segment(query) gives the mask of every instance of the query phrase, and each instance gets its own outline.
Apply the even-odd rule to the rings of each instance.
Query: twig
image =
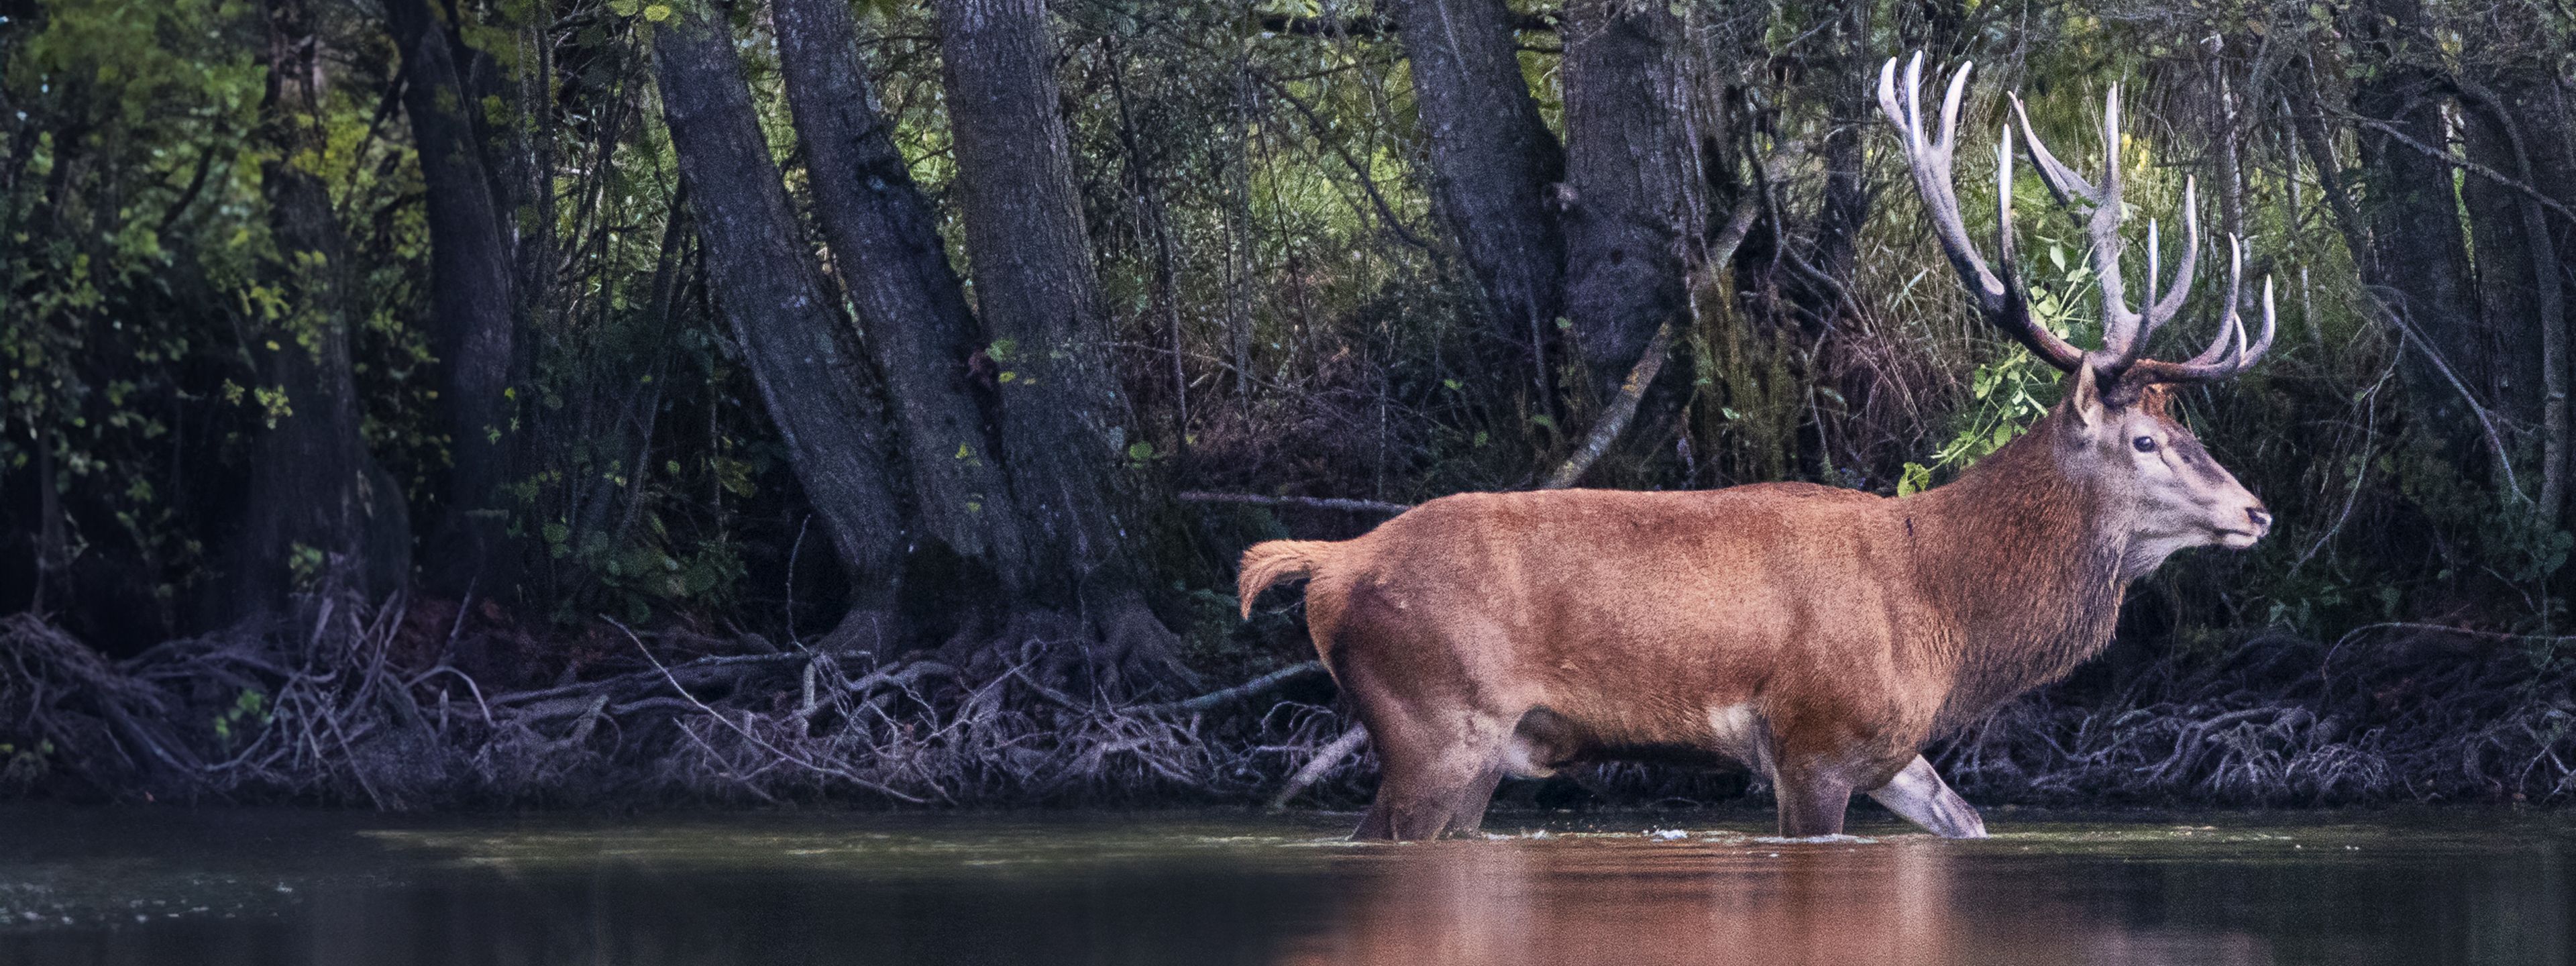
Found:
[[[1318,781],[1344,759],[1355,753],[1366,741],[1368,736],[1364,727],[1353,727],[1310,759],[1269,802],[1267,807],[1274,811],[1284,809],[1289,801]]]
[[[2410,339],[2460,395],[2477,419],[2492,449],[2509,491],[2528,506],[2533,502],[2529,495],[2520,490],[2512,464],[2511,455],[2492,422],[2489,409],[2480,403],[2471,389],[2454,371],[2436,348],[2406,318],[2404,313],[2397,310],[2374,292],[2374,299],[2409,341]]]
[[[1309,660],[1293,666],[1268,673],[1244,683],[1184,700],[1132,706],[1127,711],[1138,714],[1182,713],[1191,714],[1204,712],[1269,691],[1295,679],[1322,672],[1324,668],[1319,661]]]
[[[925,800],[853,774],[844,769],[819,764],[780,749],[724,716],[694,697],[626,625],[602,614],[601,619],[623,632],[679,695],[699,710],[757,746],[785,760],[819,773],[841,778],[878,793],[914,804],[928,804]]]
[[[2425,143],[2407,134],[2389,123],[2360,115],[2347,115],[2356,123],[2388,136],[2415,150],[2527,196],[2532,201],[2576,222],[2576,212],[2532,186],[2487,166]]]
[[[1201,491],[1185,491],[1176,496],[1181,502],[1224,503],[1270,506],[1287,506],[1356,512],[1399,514],[1411,508],[1412,505],[1370,500],[1287,496],[1281,497]]]

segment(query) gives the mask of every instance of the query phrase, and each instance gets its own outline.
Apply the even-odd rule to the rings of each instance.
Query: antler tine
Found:
[[[2023,138],[2040,173],[2042,181],[2060,203],[2072,206],[2080,202],[2089,205],[2099,205],[2100,189],[2058,160],[2044,144],[2029,121],[2025,107],[2016,94],[2011,94],[2011,99],[2014,111],[2023,132]]]
[[[2227,379],[2247,370],[2268,351],[2278,330],[2272,277],[2264,279],[2263,324],[2259,334],[2249,346],[2237,307],[2241,292],[2241,244],[2231,235],[2231,276],[2221,328],[2211,345],[2194,359],[2179,363],[2148,359],[2139,361],[2121,376],[2122,385],[2134,389],[2157,383],[2196,383]]]
[[[2231,336],[2238,347],[2243,346],[2242,324],[2238,307],[2241,300],[2241,271],[2242,253],[2241,240],[2231,233],[2229,239],[2230,256],[2229,280],[2220,329],[2214,336],[2212,342],[2200,353],[2188,361],[2188,365],[2203,366],[2216,364],[2229,356]]]
[[[1929,138],[1923,109],[1921,83],[1923,54],[1918,51],[1908,63],[1901,97],[1896,81],[1897,61],[1891,58],[1882,67],[1878,96],[1882,110],[1901,133],[1908,168],[1933,223],[1935,236],[1962,282],[1969,289],[1982,316],[2059,369],[2072,372],[2085,354],[2032,319],[2026,295],[2013,269],[2008,162],[2001,170],[1998,234],[2005,261],[2000,275],[1989,267],[1968,236],[1951,178],[1959,110],[1973,64],[1963,63],[1953,75],[1942,102],[1937,141]]]
[[[2146,271],[2142,281],[2145,294],[2142,304],[2151,311],[2158,291],[2158,282],[2160,275],[2160,220],[2151,217],[2148,228],[2145,247]],[[2133,350],[2145,343],[2145,323],[2142,318],[2141,329],[2132,346]]]
[[[2126,302],[2125,283],[2120,263],[2125,243],[2118,231],[2124,215],[2122,200],[2123,186],[2120,174],[2120,86],[2112,84],[2106,96],[2102,130],[2104,169],[2099,201],[2086,225],[2105,318],[2101,368],[2115,374],[2136,358],[2141,318]]]
[[[2158,331],[2178,314],[2188,296],[2194,280],[2200,239],[2196,200],[2196,177],[2186,176],[2186,195],[2183,205],[2187,243],[2173,279],[2158,298],[2153,269],[2155,245],[2151,223],[2149,294],[2152,304],[2147,308],[2140,332],[2131,350],[2132,356],[2142,354],[2144,347]]]
[[[1953,157],[1956,143],[1955,135],[1958,117],[1967,80],[1974,62],[1963,62],[1960,67],[1953,75],[1944,97],[1941,115],[1941,133],[1939,148],[1945,160]],[[1918,50],[1916,59],[1919,64],[1921,54]]]
[[[2007,124],[2002,126],[1996,149],[1998,242],[2000,273],[2008,297],[2014,304],[2027,305],[2027,290],[2018,273],[2015,229],[2012,210],[2014,187],[2011,126]],[[2073,346],[2061,342],[2071,351]],[[2040,349],[2044,356],[2050,350]],[[2045,330],[2034,324],[2033,329]]]
[[[2274,305],[2272,276],[2266,275],[2264,282],[2263,311],[2263,327],[2254,344],[2239,355],[2238,372],[2249,368],[2263,357],[2272,346],[2277,332],[2277,322]]]

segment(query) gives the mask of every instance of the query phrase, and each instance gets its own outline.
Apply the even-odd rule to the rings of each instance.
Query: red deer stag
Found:
[[[1878,90],[1941,246],[1985,319],[2073,378],[2066,397],[2024,434],[1945,485],[1898,499],[1796,482],[1692,492],[1553,491],[1454,495],[1423,504],[1350,541],[1267,541],[1246,551],[1238,584],[1245,613],[1271,583],[1306,576],[1307,617],[1317,651],[1354,706],[1380,754],[1383,780],[1355,838],[1415,839],[1475,831],[1501,776],[1541,777],[1572,763],[1617,758],[1735,761],[1770,778],[1783,836],[1837,834],[1854,790],[1940,836],[1982,837],[1984,823],[1921,758],[1919,749],[2018,695],[2064,676],[2108,643],[2126,586],[2187,546],[2250,547],[2270,529],[2270,513],[2166,411],[2169,387],[2224,379],[2246,370],[2272,343],[2275,318],[2267,279],[2261,332],[2250,347],[2237,313],[2242,247],[2231,237],[2230,281],[2216,339],[2189,362],[2143,359],[2144,343],[2184,306],[2200,238],[2186,189],[2187,247],[2162,294],[2150,225],[2146,303],[2133,310],[2123,296],[2118,88],[2106,98],[2102,180],[2089,183],[2051,155],[2020,117],[2030,156],[2060,203],[2092,209],[2086,225],[2104,312],[2104,347],[2086,353],[2035,321],[2013,256],[2010,125],[1998,148],[1999,257],[1991,268],[1970,241],[1950,179],[1957,117],[1969,67],[1952,76],[1934,140],[1924,121],[1919,52],[1899,88],[1891,59]]]

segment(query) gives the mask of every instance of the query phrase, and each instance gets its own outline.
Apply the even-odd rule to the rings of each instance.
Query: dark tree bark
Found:
[[[2480,295],[2497,343],[2492,389],[2497,407],[2516,423],[2539,428],[2541,484],[2537,498],[2543,522],[2554,522],[2564,508],[2571,432],[2568,399],[2568,337],[2572,322],[2564,291],[2576,229],[2563,218],[2553,220],[2533,191],[2564,206],[2576,200],[2576,149],[2564,89],[2542,65],[2541,52],[2507,44],[2469,63],[2460,79],[2469,160],[2522,182],[2519,188],[2473,173],[2462,186],[2478,250]],[[2501,38],[2539,38],[2547,35],[2533,8],[2503,3],[2487,10],[2485,26]]]
[[[2461,193],[2475,237],[2479,302],[2494,323],[2495,361],[2487,387],[2500,412],[2526,423],[2537,423],[2543,406],[2542,369],[2538,351],[2546,314],[2558,312],[2556,293],[2560,265],[2538,263],[2540,252],[2556,248],[2541,207],[2522,191],[2474,173],[2463,179]],[[2544,94],[2508,75],[2483,90],[2494,99],[2464,98],[2463,125],[2468,160],[2538,188],[2537,159],[2525,149],[2525,137],[2557,129]]]
[[[407,575],[409,540],[403,494],[363,446],[348,343],[347,248],[324,182],[292,161],[324,149],[321,113],[328,89],[325,51],[303,0],[268,0],[262,11],[266,32],[263,59],[269,70],[262,135],[275,155],[262,166],[262,184],[271,208],[277,280],[291,295],[292,313],[266,327],[250,348],[264,384],[284,394],[284,409],[253,444],[244,518],[231,547],[226,593],[216,606],[219,619],[249,619],[279,613],[293,590],[339,586],[374,596],[389,592]]]
[[[1541,202],[1563,175],[1565,160],[1557,140],[1545,125],[1520,70],[1513,31],[1514,19],[1503,0],[1394,0],[1390,3],[1412,74],[1419,127],[1428,144],[1432,195],[1482,290],[1485,309],[1500,336],[1527,346],[1539,389],[1548,387],[1545,351],[1553,321],[1563,313],[1565,244],[1552,208]]]
[[[979,562],[1003,579],[1007,593],[1029,574],[1021,515],[1004,476],[969,359],[985,342],[937,231],[938,214],[912,181],[857,56],[854,19],[844,0],[775,0],[773,6],[787,93],[813,188],[815,207],[845,286],[856,305],[867,342],[893,399],[919,527],[963,558]]]
[[[514,407],[509,396],[518,353],[510,243],[469,111],[471,104],[454,62],[444,10],[428,0],[388,0],[388,18],[408,77],[403,101],[420,157],[431,250],[431,340],[440,361],[440,419],[450,438],[451,464],[445,484],[443,516],[427,542],[423,576],[431,589],[448,594],[503,592],[515,578],[513,550],[507,539],[503,489],[510,477]]]
[[[1830,321],[1843,315],[1846,292],[1856,273],[1857,243],[1870,211],[1863,137],[1879,120],[1871,86],[1877,75],[1876,53],[1870,46],[1868,26],[1869,4],[1851,3],[1836,11],[1830,44],[1835,56],[1822,63],[1828,126],[1818,152],[1826,176],[1815,228],[1815,240],[1804,274],[1795,287],[1797,303],[1813,319]]]
[[[654,59],[665,117],[701,240],[713,293],[789,452],[793,468],[850,578],[854,619],[883,615],[892,606],[904,540],[902,519],[889,473],[881,415],[866,386],[874,377],[855,348],[851,329],[828,306],[817,261],[800,237],[777,165],[762,137],[728,24],[706,4],[694,3],[653,31]]]
[[[1142,531],[1122,464],[1126,413],[1109,350],[1112,333],[1099,296],[1055,78],[1056,46],[1043,0],[942,0],[937,4],[946,96],[963,199],[961,207],[976,297],[993,341],[987,351],[999,368],[1003,453],[1015,497],[1027,516],[1032,568],[1023,581],[1039,611],[1079,606],[1091,617],[1108,644],[1162,670],[1176,669],[1167,647],[1170,637],[1143,606],[1141,577],[1132,542]]]
[[[1566,306],[1596,404],[1613,398],[1658,327],[1684,310],[1682,239],[1692,221],[1685,211],[1691,147],[1684,123],[1680,22],[1665,5],[1613,0],[1577,0],[1566,8],[1564,78],[1568,202],[1562,214],[1566,264]]]
[[[2371,203],[2366,208],[2374,264],[2384,269],[2374,282],[2395,292],[2398,311],[2425,343],[2404,354],[2403,369],[2412,395],[2440,437],[2464,441],[2479,438],[2469,404],[2424,350],[2429,347],[2442,353],[2450,369],[2471,388],[2488,384],[2488,340],[2479,319],[2450,165],[2367,125],[2359,133],[2360,161]],[[2356,8],[2352,32],[2374,69],[2355,83],[2352,108],[2360,116],[2385,123],[2422,145],[2446,144],[2439,78],[2427,65],[2441,63],[2418,0],[2373,0]]]

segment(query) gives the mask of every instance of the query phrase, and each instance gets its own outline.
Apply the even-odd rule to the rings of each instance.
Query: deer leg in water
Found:
[[[1918,755],[1885,785],[1867,793],[1877,802],[1922,828],[1944,838],[1985,838],[1987,834],[1981,818],[1975,810],[1950,789],[1924,758]]]
[[[1380,702],[1362,712],[1381,762],[1381,781],[1371,808],[1352,837],[1356,839],[1429,839],[1452,833],[1469,833],[1480,827],[1482,814],[1503,771],[1502,753],[1510,732],[1504,722],[1486,715],[1420,711]],[[1454,724],[1465,718],[1463,730]]]
[[[1775,779],[1779,834],[1784,837],[1799,838],[1841,834],[1851,792],[1851,782],[1833,769],[1812,766],[1794,767],[1783,764],[1777,768]]]
[[[1481,826],[1482,810],[1501,775],[1489,749],[1483,752],[1457,745],[1426,755],[1417,756],[1380,744],[1382,779],[1372,804],[1352,838],[1357,839],[1413,840],[1438,838],[1450,832],[1470,832]]]
[[[1446,834],[1457,835],[1473,835],[1481,830],[1482,819],[1490,803],[1491,798],[1504,772],[1499,762],[1489,761],[1485,767],[1462,787],[1453,803]]]

